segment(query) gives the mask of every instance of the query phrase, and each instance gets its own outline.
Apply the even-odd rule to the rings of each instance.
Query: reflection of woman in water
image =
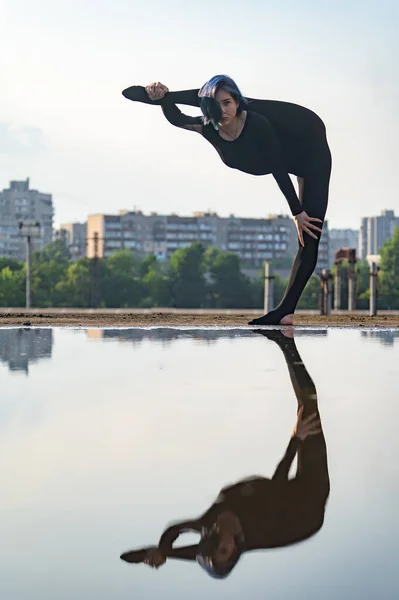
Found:
[[[243,553],[252,550],[284,547],[304,540],[312,536],[322,527],[326,502],[329,494],[329,481],[326,445],[319,418],[316,389],[299,355],[293,338],[287,338],[278,330],[260,332],[278,344],[285,356],[298,404],[297,420],[285,454],[271,479],[257,476],[245,479],[223,489],[214,503],[202,516],[197,519],[177,523],[167,528],[161,536],[157,547],[151,547],[122,553],[121,558],[126,562],[146,564],[158,569],[168,559],[196,560],[211,576],[219,578],[226,577],[232,570]],[[201,536],[199,544],[174,548],[172,544],[180,534],[189,531],[199,532]],[[294,478],[288,479],[289,470],[297,454],[297,471]]]
[[[213,145],[226,165],[252,175],[264,175],[272,173],[288,203],[298,231],[299,247],[293,266],[290,279],[283,298],[278,307],[262,317],[253,320],[251,324],[265,325],[292,324],[295,309],[304,288],[316,266],[318,250],[320,228],[326,214],[331,166],[331,157],[324,124],[314,112],[292,103],[244,98],[234,81],[225,75],[219,75],[214,77],[199,90],[171,92],[163,84],[155,83],[145,87],[133,86],[122,91],[125,97],[134,101],[161,104],[165,117],[175,126],[197,132]],[[175,103],[201,106],[203,117],[191,117],[181,113]],[[299,198],[295,190],[288,173],[296,175],[298,179]]]

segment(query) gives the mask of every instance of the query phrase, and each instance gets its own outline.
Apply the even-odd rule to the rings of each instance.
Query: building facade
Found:
[[[89,215],[87,223],[87,257],[107,258],[116,250],[129,248],[140,256],[153,253],[159,260],[167,260],[176,250],[190,246],[193,242],[201,242],[205,247],[214,246],[223,251],[232,252],[238,255],[244,272],[255,274],[265,261],[275,261],[281,259],[293,259],[297,252],[298,246],[297,231],[292,217],[281,215],[270,215],[266,218],[243,218],[232,215],[228,217],[220,217],[214,213],[196,213],[192,216],[164,215],[153,214],[145,215],[139,211],[133,212],[121,211],[116,215],[107,215],[103,214]],[[320,242],[316,273],[329,266],[329,246],[328,225],[325,221]]]
[[[394,231],[399,225],[399,217],[395,216],[394,211],[390,210],[383,210],[380,216],[366,217],[361,220],[361,224],[359,238],[359,257],[364,260],[369,255],[377,255],[385,242],[393,236]]]
[[[315,274],[320,275],[321,270],[330,268],[329,253],[329,236],[328,221],[324,221],[323,226],[322,233],[320,239],[318,253],[318,258],[315,270]]]
[[[86,256],[86,247],[87,225],[86,223],[68,223],[66,224],[62,224],[57,232],[57,237],[65,240],[73,260],[76,260]]]
[[[11,181],[9,188],[0,191],[0,256],[21,260],[25,260],[25,241],[19,234],[19,223],[26,221],[36,221],[40,223],[41,236],[37,238],[32,238],[32,250],[41,249],[47,244],[51,242],[53,237],[53,218],[54,214],[51,194],[45,194],[29,188],[29,178],[24,181]]]
[[[231,217],[220,217],[214,213],[196,213],[192,216],[162,215],[155,214],[145,215],[140,212],[129,212],[121,211],[119,215],[89,215],[87,223],[87,256],[92,258],[96,255],[107,258],[113,251],[128,248],[141,255],[152,253],[160,260],[167,260],[177,249],[187,247],[196,242],[201,242],[205,247],[215,246],[221,250],[236,253],[244,265],[259,266],[265,261],[295,255],[297,247],[297,238],[295,226],[290,217],[280,215],[262,219]]]

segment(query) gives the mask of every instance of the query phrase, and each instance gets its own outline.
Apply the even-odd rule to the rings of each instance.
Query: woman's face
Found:
[[[229,562],[232,556],[236,550],[236,545],[233,536],[226,534],[228,535],[221,535],[218,547],[213,554],[213,559],[216,563],[220,564],[224,564]]]
[[[222,89],[217,91],[215,98],[220,105],[222,113],[221,126],[228,125],[235,118],[239,104],[233,98],[229,93]]]

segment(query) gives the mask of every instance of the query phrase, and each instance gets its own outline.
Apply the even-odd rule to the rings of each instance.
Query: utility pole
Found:
[[[93,241],[93,254],[90,260],[90,278],[89,301],[89,306],[92,308],[97,308],[99,303],[99,283],[100,275],[99,244],[100,238],[98,232],[94,232],[92,238],[86,238],[86,248],[89,241]],[[88,252],[88,256],[92,253]]]
[[[377,282],[379,267],[375,262],[372,262],[370,266],[370,293],[369,316],[377,316],[377,293],[378,291]]]
[[[20,236],[26,238],[26,308],[31,308],[31,256],[32,252],[31,247],[31,242],[32,238],[36,238],[40,237],[41,233],[40,228],[40,223],[37,221],[20,221],[18,224]]]
[[[331,285],[331,281],[332,277],[329,269],[323,269],[320,278],[320,287],[321,291],[320,298],[320,315],[331,315],[331,302],[332,298]]]
[[[265,265],[265,278],[264,276],[265,281],[264,292],[264,312],[267,313],[274,308],[274,281],[275,277],[273,274],[273,269],[271,264],[267,262]]]

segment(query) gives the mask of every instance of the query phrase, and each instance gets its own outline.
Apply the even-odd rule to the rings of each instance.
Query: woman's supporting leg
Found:
[[[318,407],[316,387],[302,360],[296,346],[295,339],[285,337],[281,330],[258,330],[261,334],[277,343],[284,355],[287,364],[292,385],[298,404],[298,411],[303,406],[302,420],[315,413],[320,418]],[[330,486],[328,468],[326,444],[323,431],[319,434],[306,438],[299,449],[297,457],[297,471],[296,478],[306,480],[319,496],[325,501],[329,493]]]
[[[299,245],[297,254],[294,261],[290,277],[283,298],[277,307],[262,317],[250,321],[250,325],[277,325],[288,315],[293,315],[297,304],[303,291],[315,268],[317,263],[319,239],[315,239],[304,232],[304,246]],[[314,217],[324,220],[328,201],[328,193],[331,165],[331,158],[328,162],[329,152],[327,147],[326,165],[313,175],[305,177],[303,184],[303,196],[302,201],[304,209],[310,217]],[[289,324],[290,319],[285,319],[289,322],[282,324]]]

